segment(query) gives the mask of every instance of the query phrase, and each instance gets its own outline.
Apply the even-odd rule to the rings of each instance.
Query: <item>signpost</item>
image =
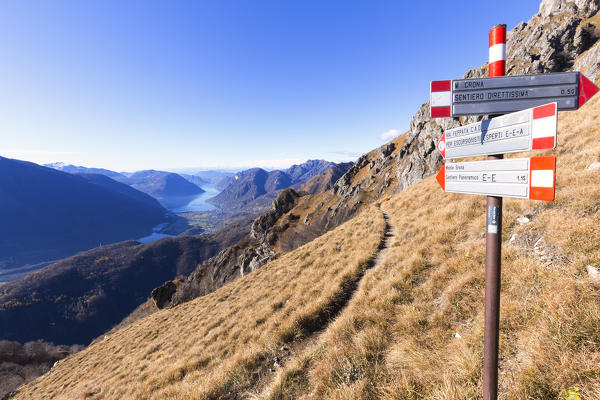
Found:
[[[475,115],[508,113],[533,107],[552,102],[557,102],[559,110],[575,110],[579,108],[600,89],[579,72],[565,72],[534,75],[510,76],[491,78],[464,79],[440,81],[432,81],[431,86],[430,98],[431,104],[431,117],[451,117]]]
[[[436,147],[445,159],[451,159],[463,157],[549,149],[553,149],[556,144],[557,118],[557,102],[509,114],[448,130],[442,136]]]
[[[448,130],[443,135],[436,146],[444,158],[450,159],[488,154],[488,160],[471,162],[447,162],[436,177],[445,192],[487,195],[487,211],[483,381],[483,400],[497,400],[501,254],[502,218],[502,197],[552,201],[555,195],[556,160],[554,156],[511,159],[503,159],[505,153],[556,148],[557,110],[576,110],[588,101],[600,89],[579,72],[571,72],[516,76],[505,76],[506,56],[506,25],[496,25],[489,32],[489,78],[461,79],[432,82],[430,95],[431,117],[453,117],[490,114],[491,119]]]
[[[554,201],[555,186],[556,160],[555,156],[463,162],[446,163],[439,172],[436,178],[441,187],[447,192],[518,198],[524,199]]]

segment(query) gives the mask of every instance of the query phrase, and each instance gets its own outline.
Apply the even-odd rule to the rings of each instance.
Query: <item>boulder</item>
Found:
[[[177,289],[176,284],[172,281],[167,281],[161,286],[156,288],[151,292],[151,296],[155,304],[158,309],[162,309],[169,304],[171,300]]]

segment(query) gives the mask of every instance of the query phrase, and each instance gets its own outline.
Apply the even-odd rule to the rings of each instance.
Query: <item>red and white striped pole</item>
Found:
[[[488,76],[491,77],[505,76],[506,58],[506,27],[505,23],[500,25],[497,25],[492,28],[489,33],[489,59]]]
[[[502,219],[502,197],[487,196],[487,205],[486,256],[485,287],[484,336],[483,398],[483,400],[497,400],[498,384],[498,354],[499,332],[500,290],[501,257]],[[505,75],[506,61],[506,25],[495,25],[489,32],[489,62],[488,77],[497,77]],[[488,159],[503,159],[503,154],[488,156]]]

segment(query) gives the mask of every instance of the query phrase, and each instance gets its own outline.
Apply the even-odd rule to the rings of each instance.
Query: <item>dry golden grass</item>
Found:
[[[481,399],[483,327],[485,199],[480,196],[444,194],[431,177],[382,203],[398,235],[381,263],[364,275],[355,291],[352,283],[361,277],[367,259],[375,253],[385,226],[381,213],[375,206],[333,231],[209,295],[133,323],[62,362],[48,374],[21,389],[17,399],[210,399],[215,398],[324,399]],[[587,165],[600,160],[600,94],[579,111],[560,114],[558,149],[544,153],[558,155],[557,199],[551,203],[505,199],[500,348],[500,399],[565,399],[564,390],[578,386],[583,400],[600,399],[600,284],[587,276],[586,265],[600,266],[600,170],[586,170]],[[325,326],[351,292],[352,299],[333,322]],[[273,373],[268,370],[275,356],[282,357],[283,367]],[[531,222],[519,226],[516,217],[528,215]],[[282,344],[292,349],[289,357],[281,353]],[[306,204],[307,213],[316,204]]]
[[[268,370],[282,345],[292,346],[325,326],[330,317],[338,311],[380,244],[385,228],[382,212],[373,205],[361,215],[320,238],[205,296],[171,309],[163,310],[133,323],[95,343],[83,351],[63,361],[49,373],[18,391],[17,399],[177,399],[222,398],[231,393],[240,397],[246,389],[259,384],[272,375]]]
[[[381,207],[389,213],[398,234],[382,265],[366,274],[350,304],[313,345],[287,365],[260,397],[273,399],[322,398],[345,399],[481,399],[483,335],[485,197],[479,196],[444,194],[432,177],[393,197]],[[600,266],[600,170],[586,170],[587,165],[600,160],[600,95],[578,112],[560,113],[558,148],[545,154],[558,153],[557,198],[555,202],[540,202],[505,199],[504,212],[500,353],[500,399],[565,399],[564,390],[578,386],[582,400],[600,399],[600,283],[587,276],[586,265]],[[528,214],[532,221],[519,226],[515,218]],[[518,235],[509,243],[512,234]]]

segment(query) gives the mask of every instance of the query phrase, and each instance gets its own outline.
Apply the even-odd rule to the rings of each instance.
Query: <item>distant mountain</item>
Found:
[[[302,183],[307,181],[311,178],[324,172],[328,169],[337,164],[324,160],[309,160],[304,163],[292,166],[285,171],[290,177],[292,181],[292,184]]]
[[[268,173],[266,183],[265,181],[264,188],[266,193],[277,191],[287,188],[293,184],[292,178],[286,173],[282,171],[276,170],[277,171],[272,171]]]
[[[55,163],[45,164],[43,166],[65,172],[75,174],[86,173],[97,174],[101,174],[113,178],[113,179],[123,177],[121,173],[101,168],[89,168],[81,166],[78,166],[67,164],[60,162]]]
[[[216,185],[225,178],[232,177],[236,173],[226,171],[214,170],[207,170],[203,171],[194,171],[191,175],[197,176],[206,181],[214,185]]]
[[[155,198],[128,185],[114,180],[103,174],[91,173],[83,173],[81,174],[77,174],[90,182],[106,188],[112,191],[119,193],[132,199],[146,204],[155,208],[163,208]]]
[[[265,185],[269,176],[268,172],[259,168],[254,168],[239,173],[234,176],[233,180],[223,191],[213,198],[209,199],[210,202],[226,209],[230,209],[239,208],[243,206],[262,195],[266,194]]]
[[[228,176],[224,177],[218,181],[215,185],[216,188],[220,190],[223,190],[228,186],[235,181],[235,175],[230,175],[232,176]]]
[[[68,165],[58,162],[59,163],[45,164],[46,167],[73,174],[100,174],[111,178],[122,183],[129,185],[134,188],[151,196],[161,202],[162,205],[166,207],[173,205],[169,198],[177,198],[193,196],[205,192],[199,186],[208,182],[198,176],[190,175],[185,176],[170,172],[153,170],[146,170],[129,173],[121,173],[105,169],[97,168],[89,168],[80,166]]]
[[[309,179],[322,173],[337,164],[323,160],[310,160],[305,163],[293,166],[286,170],[277,170],[268,172],[260,168],[255,168],[243,171],[231,177],[226,178],[220,182],[220,185],[226,184],[222,192],[208,201],[225,209],[239,209],[244,207],[251,202],[258,199],[262,196],[269,194],[269,202],[274,198],[277,192],[286,188],[304,183]]]
[[[171,197],[183,197],[201,194],[204,190],[184,178],[178,174],[164,171],[148,170],[133,172],[116,180],[128,184],[136,189],[148,194],[157,199],[164,205],[164,201]]]
[[[165,220],[165,209],[144,194],[104,176],[94,174],[76,175],[26,162],[0,157],[0,220],[2,224],[2,234],[0,238],[0,271],[21,266],[59,259],[77,252],[104,244],[145,236],[151,233],[153,227]]]
[[[320,174],[313,177],[303,183],[294,185],[293,187],[297,188],[301,191],[310,193],[311,194],[315,194],[323,192],[332,188],[339,178],[343,176],[353,164],[351,161],[346,163],[339,163],[329,168]]]
[[[180,173],[179,175],[188,181],[197,186],[200,187],[204,185],[210,184],[211,183],[204,179],[199,176],[187,174]]]

